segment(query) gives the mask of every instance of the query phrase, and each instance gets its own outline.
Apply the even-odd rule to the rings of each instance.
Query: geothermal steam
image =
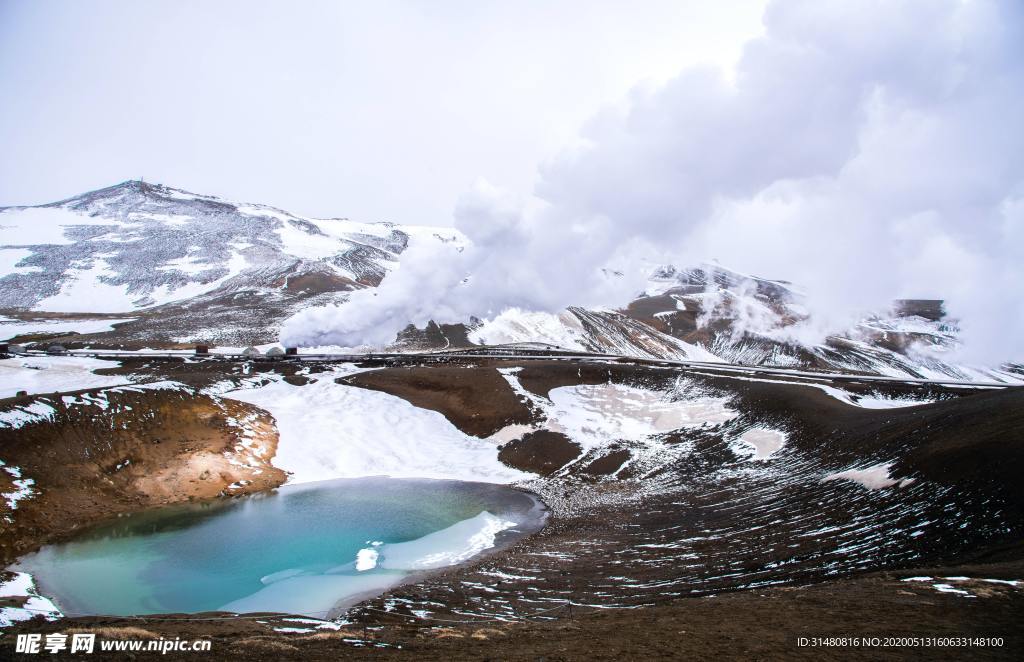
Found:
[[[711,68],[688,68],[659,90],[634,92],[623,108],[602,112],[583,129],[580,145],[542,167],[534,197],[520,203],[483,182],[466,195],[456,210],[455,223],[469,243],[447,255],[410,248],[379,289],[355,292],[347,305],[303,311],[284,325],[285,342],[303,344],[385,344],[408,323],[465,321],[470,315],[493,316],[510,307],[555,311],[567,305],[620,304],[642,288],[644,263],[692,264],[712,257],[744,272],[794,281],[806,291],[814,327],[822,332],[868,309],[885,309],[893,298],[943,298],[950,316],[959,317],[970,358],[994,361],[1024,358],[1024,138],[1024,11],[1016,1],[917,0],[857,3],[815,0],[771,3],[764,16],[764,35],[748,43],[732,77]]]

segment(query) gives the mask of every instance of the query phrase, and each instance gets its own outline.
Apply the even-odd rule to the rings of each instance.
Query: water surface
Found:
[[[498,543],[538,530],[543,523],[544,507],[532,496],[502,485],[435,480],[369,478],[336,480],[282,487],[271,493],[210,504],[169,507],[124,517],[89,530],[70,542],[48,546],[20,560],[14,568],[34,574],[42,593],[54,599],[65,613],[121,615],[212,611],[216,610],[289,612],[321,617],[335,614],[338,607],[401,582],[414,572],[457,564]]]

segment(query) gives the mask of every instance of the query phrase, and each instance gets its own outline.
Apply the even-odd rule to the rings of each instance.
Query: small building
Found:
[[[285,351],[286,355],[291,356],[296,356],[298,353],[298,348],[296,347],[288,347]]]
[[[277,346],[275,346],[268,349],[266,353],[266,357],[272,359],[277,359],[281,358],[285,356],[285,350]]]
[[[209,345],[197,345],[195,348],[195,355],[209,355]]]
[[[249,359],[259,358],[263,355],[258,349],[252,346],[249,346],[242,351],[242,356]]]
[[[5,354],[9,353],[9,347],[8,343],[0,343],[0,354]]]
[[[14,355],[20,355],[27,354],[27,349],[25,345],[19,344],[11,344],[7,346],[7,353]]]
[[[67,353],[67,349],[63,346],[58,344],[54,344],[49,346],[46,350],[47,353],[53,355],[62,355]]]

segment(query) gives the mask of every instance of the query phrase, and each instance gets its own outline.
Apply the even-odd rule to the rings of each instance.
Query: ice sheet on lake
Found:
[[[457,523],[447,528],[407,542],[371,546],[359,551],[355,563],[348,563],[322,573],[308,573],[298,569],[286,569],[263,578],[264,587],[252,594],[224,605],[221,610],[236,612],[284,612],[324,618],[331,614],[338,605],[366,593],[380,591],[401,582],[412,572],[444,567],[463,562],[495,545],[496,535],[517,524],[484,511],[477,516]]]
[[[502,531],[516,526],[515,522],[499,517],[487,512],[482,512],[475,517],[455,524],[445,529],[427,535],[414,541],[385,545],[380,548],[378,566],[383,568],[401,570],[421,570],[439,568],[463,562],[481,552],[494,546],[496,536]]]
[[[356,574],[320,574],[295,576],[272,583],[250,595],[223,605],[219,610],[238,613],[259,612],[273,612],[297,614],[326,618],[343,598],[384,590],[402,581],[406,574],[399,572],[374,572]]]

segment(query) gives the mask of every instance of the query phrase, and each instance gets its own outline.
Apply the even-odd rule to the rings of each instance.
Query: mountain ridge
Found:
[[[283,321],[304,308],[344,304],[352,290],[378,287],[413,242],[425,242],[443,261],[445,251],[460,250],[467,240],[454,228],[358,222],[343,218],[319,219],[304,217],[267,205],[230,201],[154,183],[131,180],[43,205],[0,207],[0,314],[23,320],[55,314],[118,314],[131,319],[111,330],[66,338],[72,342],[153,346],[202,342],[233,345],[273,343]],[[958,344],[956,321],[947,319],[940,300],[894,301],[891,310],[865,318],[851,328],[811,342],[795,341],[792,331],[809,318],[799,290],[792,283],[743,274],[713,263],[687,268],[665,265],[653,267],[646,289],[620,308],[590,310],[572,306],[558,313],[507,309],[492,319],[405,329],[392,348],[417,350],[514,342],[547,342],[577,350],[660,358],[706,360],[896,376],[1021,381],[1024,370],[1012,365],[991,369],[960,365],[951,359]]]

